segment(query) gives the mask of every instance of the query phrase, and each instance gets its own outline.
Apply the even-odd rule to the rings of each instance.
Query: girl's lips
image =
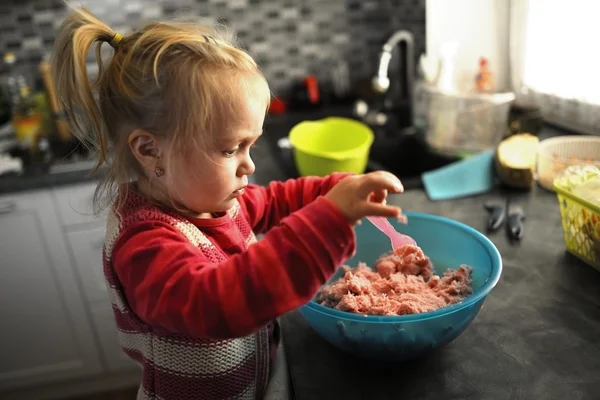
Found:
[[[236,197],[243,195],[244,191],[245,191],[245,187],[241,187],[243,188],[238,189],[232,193]]]

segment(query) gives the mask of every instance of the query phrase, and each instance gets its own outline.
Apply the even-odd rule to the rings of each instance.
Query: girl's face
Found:
[[[216,128],[200,151],[193,145],[183,154],[168,151],[164,160],[165,175],[160,178],[173,201],[191,211],[194,217],[208,217],[212,214],[225,212],[233,206],[235,199],[243,194],[248,181],[248,176],[254,172],[255,166],[251,158],[250,149],[261,135],[266,111],[263,103],[254,99],[250,93],[242,96],[230,110],[222,113]]]

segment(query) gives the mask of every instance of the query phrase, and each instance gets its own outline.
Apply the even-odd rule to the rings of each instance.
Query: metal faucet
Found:
[[[388,74],[389,64],[392,58],[392,51],[400,42],[405,41],[406,43],[406,52],[405,56],[406,70],[405,70],[410,86],[412,86],[413,69],[414,57],[414,41],[413,36],[410,32],[403,30],[395,32],[384,45],[380,57],[377,75],[373,79],[373,89],[380,93],[384,93],[389,89],[390,81]]]
[[[412,125],[412,96],[414,73],[414,39],[411,32],[404,30],[399,30],[392,34],[392,35],[383,46],[380,56],[377,74],[372,80],[372,86],[373,90],[379,93],[387,93],[384,103],[386,109],[390,110],[395,114],[403,121],[402,125],[408,126]],[[388,75],[390,63],[392,59],[392,53],[395,47],[400,45],[403,41],[405,43],[404,54],[400,50],[399,71],[397,80],[392,84]],[[389,91],[391,85],[393,89]]]

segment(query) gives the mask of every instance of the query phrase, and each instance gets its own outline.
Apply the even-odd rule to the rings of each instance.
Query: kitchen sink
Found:
[[[385,170],[393,173],[403,180],[406,189],[423,186],[420,179],[422,173],[442,167],[458,159],[434,153],[430,150],[424,139],[422,133],[413,128],[395,129],[391,123],[386,126],[372,128],[375,134],[375,140],[372,146],[366,171]],[[349,107],[330,107],[321,109],[302,112],[290,112],[280,115],[271,115],[266,119],[264,138],[283,173],[289,178],[295,178],[299,176],[293,157],[293,150],[286,139],[291,129],[300,122],[306,120],[314,120],[334,116],[356,119]]]

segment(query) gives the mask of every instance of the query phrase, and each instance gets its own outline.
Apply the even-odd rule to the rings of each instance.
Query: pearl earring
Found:
[[[155,169],[155,173],[157,177],[161,177],[165,172],[163,168],[157,166]]]

